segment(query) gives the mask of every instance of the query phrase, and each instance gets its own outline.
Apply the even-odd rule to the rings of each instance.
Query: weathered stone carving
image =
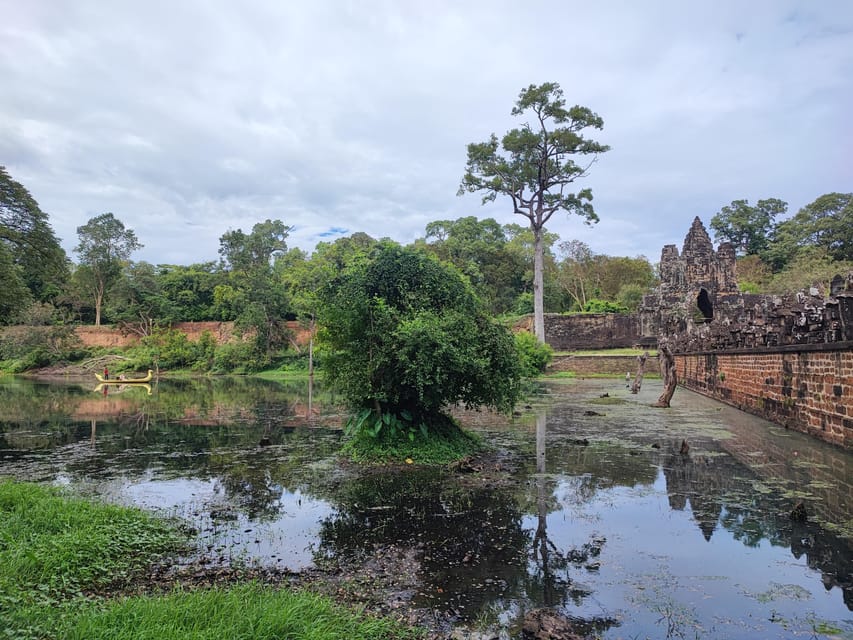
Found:
[[[823,297],[816,288],[780,296],[741,293],[738,289],[735,252],[731,243],[722,243],[716,252],[701,220],[696,217],[686,237],[681,254],[673,244],[662,249],[660,268],[661,284],[655,293],[644,297],[639,313],[642,335],[667,340],[674,353],[768,347],[787,345],[822,344],[853,340],[853,273],[833,279],[828,297]]]

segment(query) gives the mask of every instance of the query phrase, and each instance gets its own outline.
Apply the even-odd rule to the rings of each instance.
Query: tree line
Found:
[[[349,263],[372,248],[379,241],[361,232],[329,242],[320,242],[312,253],[286,246],[290,228],[279,219],[256,223],[250,231],[228,230],[220,237],[219,260],[187,265],[157,264],[130,259],[143,246],[135,233],[111,212],[94,217],[77,229],[76,264],[67,257],[43,212],[26,188],[0,167],[0,324],[114,324],[144,337],[156,327],[183,321],[232,321],[258,332],[265,352],[285,345],[279,325],[285,320],[313,316],[317,292]],[[853,194],[824,194],[787,219],[776,222],[787,211],[787,204],[778,199],[734,201],[712,216],[710,226],[718,240],[732,242],[738,254],[739,279],[743,290],[761,292],[825,282],[853,262]],[[533,312],[532,282],[536,240],[531,228],[468,216],[453,220],[437,220],[427,224],[424,235],[409,245],[455,266],[467,278],[491,315],[520,315]],[[576,240],[564,241],[546,230],[542,233],[543,301],[548,312],[631,311],[656,283],[656,268],[644,256],[630,257],[597,254],[586,244]]]

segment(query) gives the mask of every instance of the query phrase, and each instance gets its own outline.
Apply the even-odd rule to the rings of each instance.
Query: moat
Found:
[[[485,637],[518,637],[524,613],[539,607],[551,607],[602,638],[748,638],[853,637],[853,454],[768,423],[683,389],[677,390],[670,409],[651,409],[661,383],[648,380],[639,395],[631,396],[622,380],[608,379],[545,382],[513,418],[473,412],[457,414],[462,424],[480,434],[496,451],[467,467],[436,470],[404,465],[367,471],[339,461],[341,411],[330,394],[308,389],[305,381],[285,383],[243,378],[161,381],[153,385],[96,391],[89,381],[32,381],[0,378],[0,476],[65,485],[100,499],[139,506],[183,519],[196,530],[196,555],[182,561],[211,567],[260,566],[321,582],[325,575],[372,607],[446,632],[455,629],[486,631]],[[800,502],[808,513],[805,523],[791,519],[791,510]]]

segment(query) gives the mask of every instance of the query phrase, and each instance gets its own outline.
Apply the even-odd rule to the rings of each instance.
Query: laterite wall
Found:
[[[804,432],[847,449],[853,448],[853,342],[826,345],[808,345],[751,351],[725,352],[704,352],[676,355],[676,364],[679,380],[685,387],[796,430]]]
[[[637,358],[633,356],[583,356],[569,355],[561,356],[554,356],[548,367],[548,372],[574,371],[579,376],[594,374],[623,375],[629,371],[633,379],[637,368]],[[658,373],[658,358],[649,358],[646,365],[646,372]]]

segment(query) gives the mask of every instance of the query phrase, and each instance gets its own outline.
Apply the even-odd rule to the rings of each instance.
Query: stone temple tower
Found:
[[[715,251],[711,240],[700,218],[696,216],[687,234],[680,255],[675,245],[667,245],[663,248],[659,267],[661,282],[658,292],[645,297],[641,310],[641,326],[644,335],[676,334],[691,330],[695,325],[711,322],[714,317],[714,310],[717,303],[730,296],[738,294],[735,249],[730,243],[724,243]]]

